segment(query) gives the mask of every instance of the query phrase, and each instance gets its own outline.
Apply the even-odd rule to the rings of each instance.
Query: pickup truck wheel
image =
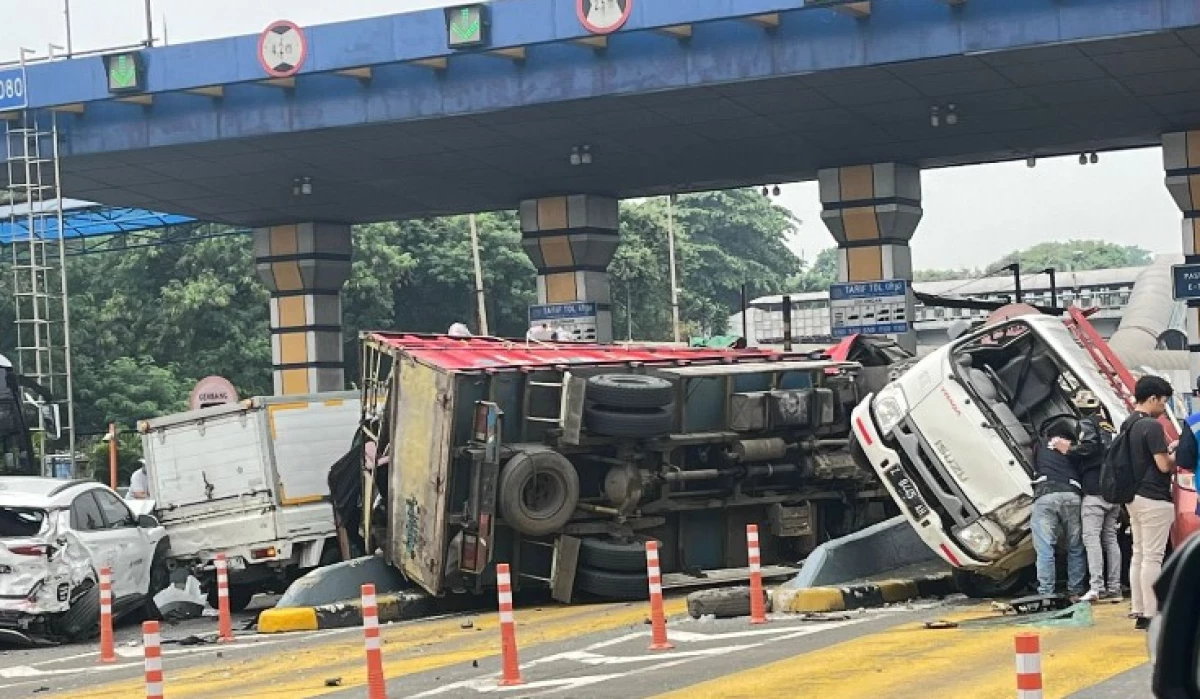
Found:
[[[586,398],[597,405],[613,408],[627,408],[642,409],[663,407],[673,402],[673,387],[670,381],[656,377],[631,374],[605,374],[590,378],[587,383]]]
[[[623,572],[643,572],[646,567],[646,541],[637,539],[594,538],[583,538],[581,542],[579,563],[583,566],[598,569]]]
[[[643,600],[648,599],[648,584],[647,577],[644,572],[640,574],[599,570],[585,567],[580,567],[577,571],[575,585],[577,589],[608,599],[621,600]]]
[[[573,465],[564,456],[552,451],[520,452],[506,463],[500,473],[498,487],[498,501],[501,514],[507,524],[520,533],[530,536],[542,536],[556,532],[569,522],[578,503],[580,490],[578,475]]]
[[[1000,580],[967,570],[956,568],[952,570],[952,578],[959,591],[971,599],[986,599],[1002,597],[1010,597],[1019,593],[1028,587],[1033,577],[1034,568],[1030,566],[1012,573]]]
[[[233,613],[244,611],[252,600],[257,591],[256,587],[249,585],[230,585],[228,598],[229,602],[230,612]],[[214,579],[213,587],[207,592],[207,599],[209,606],[215,609],[219,609],[219,599],[215,581]]]
[[[674,423],[674,416],[670,406],[664,408],[615,410],[596,405],[587,406],[585,413],[586,423],[589,430],[597,434],[610,437],[640,439],[656,437],[669,434]]]

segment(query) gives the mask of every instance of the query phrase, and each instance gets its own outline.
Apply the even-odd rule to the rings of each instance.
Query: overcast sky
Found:
[[[1164,187],[1159,149],[1101,154],[1099,164],[1080,166],[1075,157],[1041,161],[1031,170],[1023,162],[934,170],[923,173],[924,217],[912,242],[916,268],[979,267],[1010,251],[1045,241],[1075,238],[1100,239],[1148,248],[1153,252],[1179,252],[1181,241],[1181,217]],[[259,32],[272,20],[284,18],[308,25],[456,4],[462,0],[151,0],[155,36],[161,40],[165,29],[170,44]],[[146,37],[145,0],[71,0],[73,49],[79,51],[138,43]],[[49,43],[65,44],[64,0],[0,0],[0,63],[16,59],[19,47],[33,48],[44,55]],[[777,201],[793,210],[805,222],[793,246],[809,258],[833,242],[818,218],[820,209],[814,182],[786,185]]]

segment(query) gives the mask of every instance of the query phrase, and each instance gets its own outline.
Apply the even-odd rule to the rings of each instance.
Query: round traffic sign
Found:
[[[260,63],[267,74],[273,77],[288,77],[298,73],[307,56],[307,43],[303,30],[293,22],[285,20],[277,20],[269,25],[261,34],[258,44],[258,55]]]
[[[634,0],[576,0],[577,15],[580,22],[589,32],[596,34],[609,34],[621,28],[627,21],[631,13]]]

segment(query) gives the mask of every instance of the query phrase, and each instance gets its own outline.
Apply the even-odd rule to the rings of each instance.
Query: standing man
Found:
[[[139,467],[131,475],[129,488],[126,494],[126,499],[145,499],[149,497],[148,478],[145,470],[146,464],[144,459],[138,458]]]
[[[1078,424],[1078,434],[1067,455],[1078,468],[1084,497],[1082,503],[1082,535],[1090,576],[1090,588],[1081,601],[1093,602],[1102,598],[1121,598],[1121,571],[1122,557],[1117,537],[1120,507],[1105,500],[1100,493],[1100,474],[1107,449],[1111,442],[1112,426],[1101,419],[1099,400],[1091,391],[1081,390],[1072,399],[1082,416]]]
[[[1057,579],[1055,557],[1060,531],[1064,534],[1067,553],[1068,591],[1072,598],[1079,598],[1086,590],[1086,561],[1081,532],[1081,516],[1082,490],[1077,468],[1068,455],[1075,436],[1070,425],[1060,419],[1051,425],[1043,439],[1036,446],[1034,461],[1036,477],[1033,483],[1034,500],[1031,521],[1036,560],[1038,595],[1054,595]]]
[[[1132,614],[1136,619],[1135,628],[1142,630],[1149,629],[1151,619],[1159,612],[1153,585],[1159,576],[1174,512],[1171,496],[1171,475],[1175,468],[1173,453],[1178,443],[1168,444],[1163,426],[1158,419],[1167,412],[1168,401],[1173,394],[1173,388],[1161,377],[1148,375],[1140,378],[1135,385],[1135,412],[1127,419],[1133,421],[1128,428],[1129,455],[1134,477],[1140,480],[1133,501],[1126,506],[1131,522],[1133,547],[1130,577],[1132,592]]]

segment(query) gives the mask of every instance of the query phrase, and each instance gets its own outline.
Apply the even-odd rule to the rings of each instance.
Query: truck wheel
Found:
[[[229,605],[231,613],[241,612],[245,610],[258,590],[253,585],[229,585]],[[215,609],[219,609],[219,599],[215,581],[214,579],[213,587],[207,592],[207,599],[209,606]]]
[[[553,451],[520,452],[506,463],[500,473],[498,487],[498,501],[501,514],[507,524],[520,533],[530,536],[542,536],[556,532],[568,523],[578,503],[580,489],[578,475],[573,465],[563,456]]]
[[[674,416],[670,406],[662,408],[631,410],[615,410],[593,405],[587,407],[585,413],[586,423],[590,431],[600,435],[621,438],[650,438],[669,434],[674,424]]]
[[[643,572],[646,567],[646,542],[638,539],[596,538],[583,538],[581,542],[579,565],[610,571],[629,572]]]
[[[979,599],[985,599],[1001,597],[1010,597],[1024,590],[1032,580],[1034,570],[1032,566],[1011,573],[1000,580],[967,570],[956,568],[952,570],[952,578],[959,591],[970,598]]]
[[[645,573],[638,574],[623,572],[613,572],[582,567],[577,570],[575,585],[577,589],[608,599],[621,600],[643,600],[648,599],[648,581]]]
[[[613,408],[661,408],[671,403],[673,399],[673,386],[669,381],[655,377],[631,374],[605,374],[590,378],[587,383],[586,398],[597,405]]]

